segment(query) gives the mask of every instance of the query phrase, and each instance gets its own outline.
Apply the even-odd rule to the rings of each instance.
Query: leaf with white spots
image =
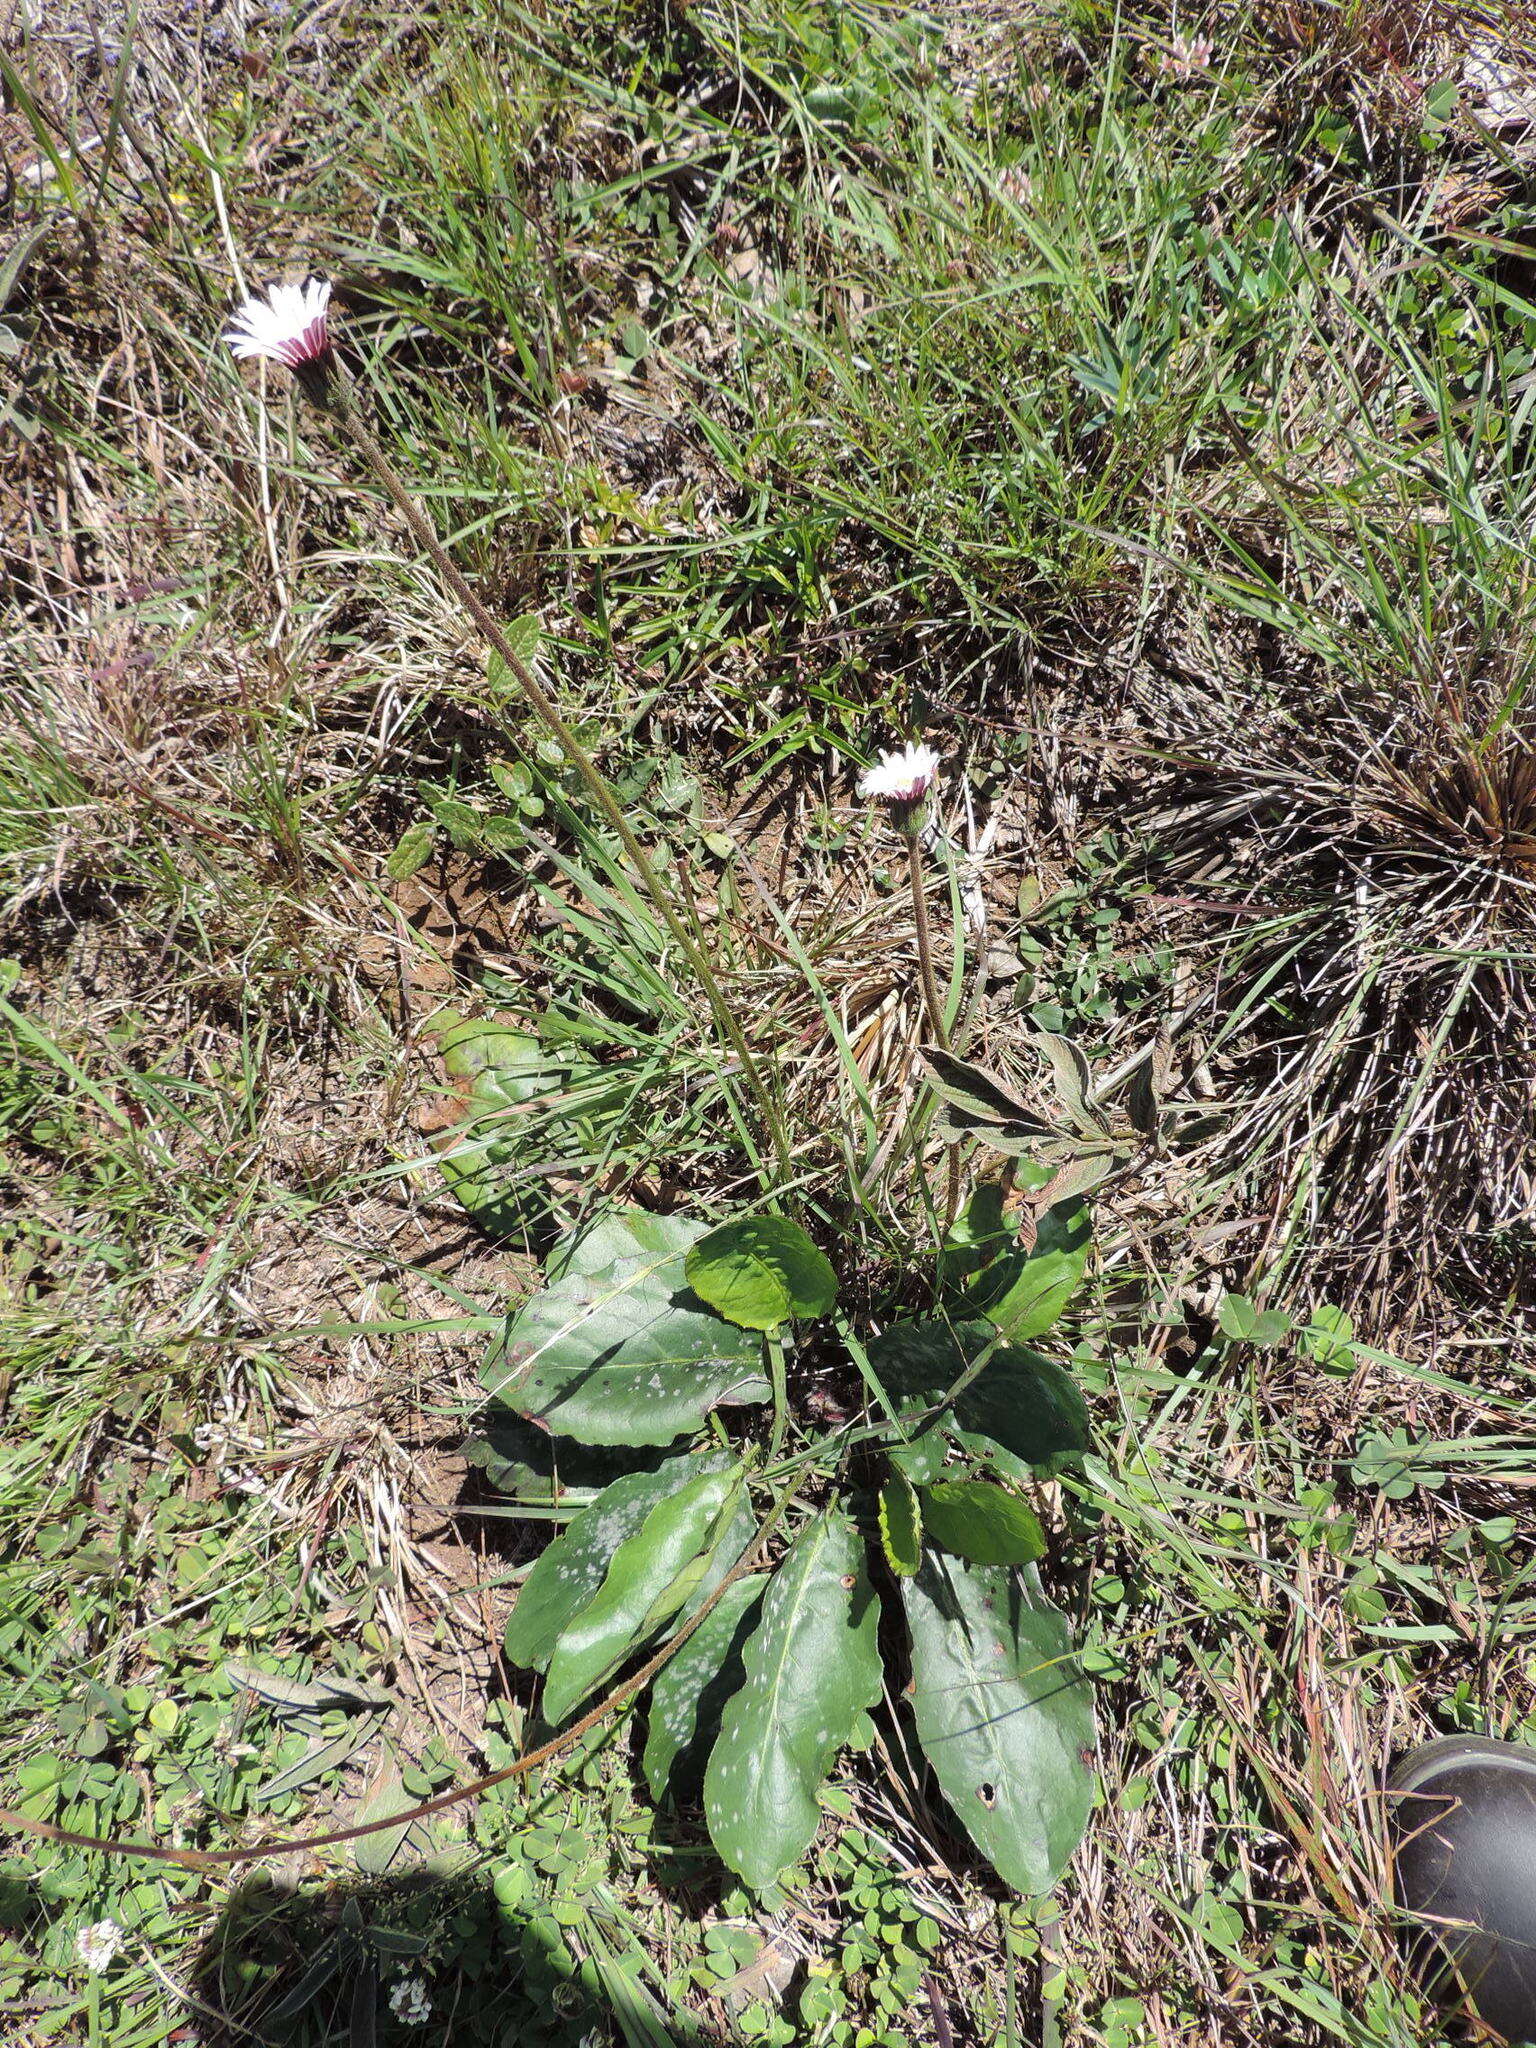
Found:
[[[506,1656],[517,1665],[544,1671],[562,1631],[595,1597],[620,1546],[638,1532],[655,1506],[704,1474],[726,1470],[732,1461],[722,1452],[672,1458],[655,1470],[632,1473],[615,1480],[546,1547],[520,1589],[505,1635]]]
[[[714,1546],[732,1516],[743,1486],[741,1468],[725,1472],[703,1472],[652,1507],[640,1529],[620,1545],[593,1600],[566,1623],[550,1658],[542,1700],[546,1720],[558,1725],[639,1648],[653,1639],[698,1589]]]
[[[759,1574],[734,1581],[690,1638],[659,1672],[651,1691],[644,1769],[654,1799],[698,1785],[725,1706],[745,1680],[741,1654],[756,1621],[767,1578]]]
[[[753,1887],[765,1889],[810,1846],[819,1821],[818,1796],[834,1758],[883,1689],[876,1608],[868,1579],[862,1542],[847,1516],[834,1510],[808,1525],[792,1544],[763,1597],[762,1620],[743,1650],[744,1682],[726,1707],[705,1777],[704,1803],[711,1837],[724,1860]]]
[[[634,1227],[621,1218],[602,1225],[602,1250],[618,1253],[597,1271],[584,1264],[593,1247],[586,1242],[568,1253],[559,1277],[513,1313],[482,1369],[482,1382],[492,1396],[545,1429],[599,1445],[664,1444],[701,1426],[711,1411],[722,1404],[756,1402],[768,1398],[760,1337],[717,1316],[689,1289],[683,1267],[684,1252],[704,1228],[677,1218],[646,1218]]]
[[[1035,1570],[975,1565],[930,1550],[917,1576],[901,1583],[911,1636],[913,1680],[910,1699],[921,1745],[960,1824],[1005,1882],[1027,1896],[1041,1895],[1055,1885],[1081,1838],[1093,1800],[1095,1731],[1091,1688],[1073,1657],[1066,1619],[1044,1599]]]

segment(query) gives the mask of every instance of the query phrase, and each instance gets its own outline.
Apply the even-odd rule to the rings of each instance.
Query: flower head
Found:
[[[857,792],[863,797],[883,800],[898,806],[911,806],[921,802],[936,778],[940,763],[938,753],[924,745],[909,745],[900,749],[883,751],[877,761],[860,779]]]
[[[388,2001],[393,2015],[408,2025],[423,2025],[432,2015],[432,2002],[425,1983],[419,1975],[408,1975],[399,1979],[391,1988]]]
[[[1190,37],[1181,35],[1175,36],[1169,49],[1160,54],[1159,63],[1164,73],[1179,81],[1187,80],[1210,69],[1213,52],[1213,44],[1210,36],[1201,34]]]
[[[224,337],[238,359],[262,358],[283,364],[296,372],[328,363],[331,352],[327,312],[332,289],[328,280],[312,279],[301,285],[275,285],[262,297],[248,298],[238,307]]]
[[[75,1947],[80,1960],[91,1974],[100,1975],[105,1972],[121,1949],[123,1942],[123,1930],[114,1920],[107,1918],[82,1929],[77,1933]]]

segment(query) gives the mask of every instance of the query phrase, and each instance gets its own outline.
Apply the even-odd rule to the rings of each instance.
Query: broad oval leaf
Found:
[[[676,1794],[699,1783],[726,1704],[745,1680],[742,1651],[757,1621],[759,1604],[769,1580],[761,1574],[736,1580],[658,1675],[651,1690],[648,1729],[642,1762],[653,1798],[660,1801],[669,1790]]]
[[[1045,1533],[1033,1511],[1017,1496],[993,1482],[979,1479],[938,1482],[924,1489],[922,1496],[922,1524],[924,1532],[946,1549],[974,1563],[1017,1566],[1034,1562],[1046,1553]]]
[[[923,1522],[918,1496],[907,1474],[896,1463],[881,1486],[878,1505],[878,1518],[882,1546],[888,1565],[899,1576],[910,1576],[916,1572],[920,1563]]]
[[[513,1313],[481,1372],[488,1393],[546,1428],[598,1445],[664,1443],[695,1429],[721,1404],[763,1401],[770,1391],[762,1370],[761,1339],[716,1315],[687,1287],[677,1230],[673,1247],[665,1250],[636,1249],[593,1273],[568,1264],[560,1277]],[[691,1239],[702,1226],[683,1225]]]
[[[1091,1226],[1087,1212],[1080,1204],[1063,1202],[1050,1207],[1039,1219],[1034,1244],[1027,1252],[1015,1245],[990,1262],[970,1289],[967,1306],[971,1313],[986,1316],[1010,1342],[1017,1343],[1042,1335],[1055,1324],[1082,1279],[1091,1246]]]
[[[1034,1352],[1000,1343],[995,1328],[983,1322],[949,1324],[936,1321],[895,1325],[869,1344],[869,1358],[887,1392],[908,1412],[941,1401],[982,1350],[992,1346],[992,1354],[949,1412],[900,1453],[900,1464],[915,1480],[936,1477],[935,1443],[947,1438],[995,1464],[1007,1476],[1023,1480],[1083,1451],[1088,1441],[1087,1410],[1080,1391],[1062,1366]]]
[[[545,1719],[558,1725],[638,1648],[655,1636],[696,1590],[723,1522],[729,1519],[743,1482],[739,1466],[726,1473],[702,1473],[652,1507],[639,1530],[620,1544],[594,1598],[565,1624],[549,1659],[542,1703]]]
[[[673,1254],[683,1255],[702,1233],[704,1225],[683,1216],[658,1214],[631,1206],[602,1215],[570,1232],[557,1243],[546,1263],[546,1277],[552,1281],[572,1273],[594,1276],[612,1267],[618,1261],[647,1257],[661,1259]]]
[[[1045,1893],[1057,1882],[1082,1836],[1093,1800],[1094,1721],[1091,1690],[1072,1657],[1066,1620],[1045,1600],[1033,1571],[979,1566],[929,1551],[917,1577],[901,1582],[911,1637],[913,1676],[911,1700],[919,1741],[962,1828],[1007,1883],[1028,1897]]]
[[[876,1612],[859,1537],[846,1515],[834,1510],[806,1527],[791,1546],[764,1595],[762,1617],[743,1654],[745,1681],[726,1707],[705,1777],[704,1803],[711,1837],[723,1860],[751,1885],[764,1889],[803,1853],[815,1835],[819,1819],[818,1794],[835,1755],[850,1740],[862,1713],[882,1692]]]
[[[785,1218],[767,1216],[733,1220],[709,1232],[692,1246],[685,1259],[686,1277],[696,1293],[730,1321],[753,1330],[773,1330],[792,1318],[820,1316],[832,1308],[839,1284],[833,1267],[800,1226]]]
[[[508,1659],[519,1666],[544,1671],[564,1627],[594,1599],[620,1546],[639,1530],[656,1504],[707,1472],[725,1470],[728,1461],[723,1453],[671,1458],[657,1469],[632,1473],[615,1480],[545,1548],[521,1587],[505,1632],[505,1649]]]
[[[390,880],[403,881],[413,876],[431,858],[436,838],[437,826],[434,820],[419,820],[406,829],[385,861],[385,874]]]

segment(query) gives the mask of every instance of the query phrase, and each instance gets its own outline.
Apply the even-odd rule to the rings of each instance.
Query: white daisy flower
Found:
[[[900,805],[914,805],[924,797],[935,781],[940,763],[939,755],[931,748],[924,745],[909,745],[904,748],[882,752],[874,766],[867,770],[858,783],[858,793],[865,798],[879,799]]]
[[[331,348],[327,312],[332,290],[329,280],[312,279],[301,285],[276,284],[264,297],[249,297],[238,307],[224,337],[237,359],[262,358],[299,370],[328,360]]]
[[[77,1933],[75,1947],[81,1963],[92,1975],[101,1975],[106,1971],[123,1946],[123,1930],[114,1920],[107,1918],[82,1929]]]
[[[393,1985],[389,1993],[389,2004],[394,2016],[407,2025],[423,2025],[430,2019],[433,2010],[432,2002],[425,1983],[419,1975],[404,1976]]]

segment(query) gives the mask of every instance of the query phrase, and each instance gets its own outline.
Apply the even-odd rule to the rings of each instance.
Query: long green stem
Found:
[[[731,1045],[766,1126],[783,1180],[792,1172],[780,1117],[707,955],[677,915],[656,870],[623,813],[605,779],[548,692],[512,646],[503,629],[445,550],[429,520],[398,476],[378,442],[359,417],[339,371],[329,373],[318,396],[313,383],[305,388],[343,426],[437,571],[515,679],[527,701],[559,745],[624,849],[672,940],[677,944],[703,989],[717,1024]]]

